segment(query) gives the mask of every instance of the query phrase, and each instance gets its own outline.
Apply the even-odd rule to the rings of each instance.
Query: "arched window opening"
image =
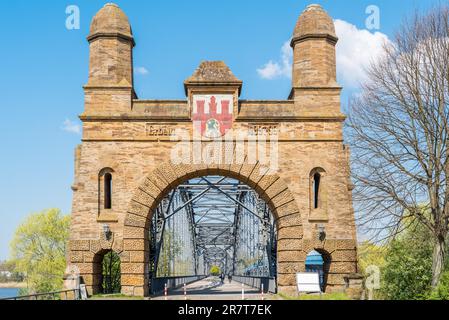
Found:
[[[313,197],[314,209],[318,209],[320,207],[320,203],[321,179],[321,174],[319,173],[315,173],[313,177]]]
[[[104,176],[104,209],[112,209],[112,174],[110,173],[106,173]]]

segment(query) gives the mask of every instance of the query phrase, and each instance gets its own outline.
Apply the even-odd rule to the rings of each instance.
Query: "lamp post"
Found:
[[[105,224],[103,226],[103,232],[105,239],[109,241],[111,237],[112,233],[110,229],[109,225]]]
[[[323,224],[319,224],[318,227],[318,240],[323,241],[326,239],[326,234],[325,225]]]

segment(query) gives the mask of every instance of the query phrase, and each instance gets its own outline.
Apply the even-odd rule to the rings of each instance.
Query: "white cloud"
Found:
[[[366,69],[372,61],[376,61],[382,54],[384,44],[392,44],[388,36],[380,32],[373,33],[364,29],[359,29],[354,25],[342,20],[335,20],[336,33],[339,38],[337,46],[337,65],[339,80],[344,86],[351,87],[357,87],[360,82],[366,79]]]
[[[144,67],[135,67],[134,70],[135,74],[142,75],[148,75],[149,73],[149,71]]]
[[[338,81],[346,87],[357,87],[360,82],[366,78],[366,67],[368,67],[371,61],[376,60],[382,53],[384,43],[391,43],[387,35],[379,32],[373,33],[367,30],[359,29],[354,25],[342,20],[337,19],[335,21],[336,32],[339,39],[337,46],[337,59]],[[282,46],[280,61],[275,61],[271,60],[261,68],[256,71],[262,79],[271,80],[282,78],[291,78],[292,70],[292,61],[293,53],[290,47],[290,39]]]
[[[276,62],[274,62],[271,60],[267,63],[261,68],[257,70],[259,76],[263,79],[272,80],[278,78],[287,77],[287,78],[291,77],[292,63],[293,52],[290,46],[290,40],[285,42],[281,49],[281,53],[280,60]]]
[[[62,130],[66,131],[66,132],[75,134],[80,135],[81,133],[81,125],[68,119],[66,119],[63,124]]]

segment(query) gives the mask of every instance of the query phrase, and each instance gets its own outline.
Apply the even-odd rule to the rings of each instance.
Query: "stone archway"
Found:
[[[305,254],[302,250],[303,230],[300,213],[295,200],[286,183],[276,174],[258,164],[222,165],[215,166],[197,165],[174,165],[167,163],[160,166],[147,177],[134,194],[125,218],[123,235],[122,274],[122,293],[127,295],[142,296],[148,295],[148,283],[149,243],[148,239],[149,229],[152,213],[159,203],[170,191],[189,179],[209,175],[218,175],[233,178],[238,180],[254,189],[269,206],[275,217],[278,233],[278,288],[280,292],[291,292],[295,290],[295,273],[304,270]]]

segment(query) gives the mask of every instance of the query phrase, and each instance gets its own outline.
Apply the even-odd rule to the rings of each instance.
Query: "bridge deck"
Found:
[[[227,278],[223,285],[218,278],[211,277],[206,279],[195,282],[187,286],[187,300],[241,300],[242,296],[242,284],[232,281],[230,284]],[[261,295],[260,291],[245,285],[245,299],[250,300],[261,300]],[[169,290],[167,300],[184,300],[184,289],[182,288]],[[163,300],[166,298],[162,295],[153,297],[152,300]],[[269,299],[270,295],[265,294],[265,299]]]

